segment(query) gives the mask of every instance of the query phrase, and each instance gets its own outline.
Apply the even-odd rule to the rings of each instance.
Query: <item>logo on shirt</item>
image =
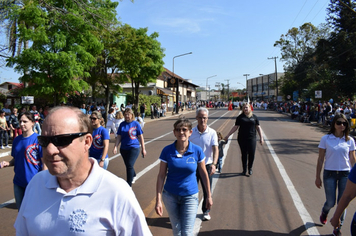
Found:
[[[39,150],[39,145],[37,144],[32,144],[28,146],[27,147],[25,153],[26,158],[27,162],[31,163],[33,165],[40,165],[41,163],[39,159],[38,160],[39,153],[38,148]]]
[[[93,144],[94,148],[99,149],[103,149],[104,147],[102,140],[102,139],[101,135],[98,134],[94,136],[93,139]]]
[[[88,216],[86,212],[85,211],[81,209],[76,209],[78,210],[75,210],[70,214],[69,219],[70,232],[85,232],[84,228],[82,227],[86,224]]]
[[[194,157],[188,157],[186,161],[187,164],[195,164],[196,162]]]
[[[128,132],[130,137],[132,140],[138,138],[136,137],[137,133],[137,129],[136,131],[137,127],[132,127],[128,130],[130,131]]]

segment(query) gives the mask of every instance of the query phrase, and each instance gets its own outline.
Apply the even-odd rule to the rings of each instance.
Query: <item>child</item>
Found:
[[[225,141],[222,134],[220,133],[222,132],[217,132],[219,148],[219,157],[217,165],[217,170],[220,174],[221,173],[222,165],[222,160],[224,155],[223,150],[225,143],[226,145],[228,141]]]
[[[116,112],[114,123],[117,131],[121,123],[122,122],[124,121],[124,117],[122,112],[121,111],[117,111],[119,112]],[[115,137],[117,137],[117,133],[115,133]]]

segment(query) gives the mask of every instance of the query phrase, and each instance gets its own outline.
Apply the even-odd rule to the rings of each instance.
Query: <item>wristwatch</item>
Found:
[[[101,158],[100,162],[104,162],[106,160],[104,159],[105,160],[102,159]]]

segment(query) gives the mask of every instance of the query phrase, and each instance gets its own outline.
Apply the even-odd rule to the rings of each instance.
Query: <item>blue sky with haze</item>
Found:
[[[189,55],[175,58],[174,63],[174,72],[186,79],[190,79],[199,86],[205,86],[207,77],[218,75],[209,79],[209,85],[213,88],[216,82],[226,83],[230,79],[230,87],[244,88],[246,77],[242,74],[250,74],[249,78],[257,77],[261,74],[274,73],[274,60],[268,60],[267,58],[278,56],[277,63],[278,72],[283,72],[283,62],[279,61],[281,57],[279,48],[272,47],[275,42],[292,27],[300,27],[303,23],[310,22],[316,26],[326,22],[326,9],[330,1],[326,0],[258,0],[252,1],[230,0],[137,0],[133,2],[125,0],[119,2],[117,10],[119,20],[136,28],[147,27],[149,33],[158,32],[161,45],[165,50],[164,66],[172,71],[173,57],[184,53],[193,52]],[[17,82],[18,75],[10,69],[0,69],[0,82],[10,81]]]

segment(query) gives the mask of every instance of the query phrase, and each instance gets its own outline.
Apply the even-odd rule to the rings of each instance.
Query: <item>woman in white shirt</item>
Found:
[[[124,117],[122,112],[120,111],[116,112],[116,113],[114,122],[116,130],[115,133],[115,137],[117,137],[117,130],[121,123],[122,122],[124,121]]]
[[[106,127],[106,129],[108,132],[110,136],[111,130],[115,135],[117,131],[117,129],[114,122],[115,120],[115,110],[114,108],[110,108],[108,113]]]
[[[340,113],[335,116],[332,122],[330,132],[322,137],[319,146],[319,156],[317,164],[315,185],[319,188],[322,188],[321,171],[324,163],[324,168],[323,179],[326,198],[320,217],[320,222],[325,225],[327,221],[327,216],[330,210],[336,204],[336,194],[338,191],[338,197],[337,201],[339,201],[345,188],[351,168],[355,165],[355,143],[353,138],[349,136],[350,126],[344,114]],[[340,234],[340,228],[335,228],[333,232],[335,236]],[[341,218],[341,225],[342,225],[345,217],[346,209]]]

